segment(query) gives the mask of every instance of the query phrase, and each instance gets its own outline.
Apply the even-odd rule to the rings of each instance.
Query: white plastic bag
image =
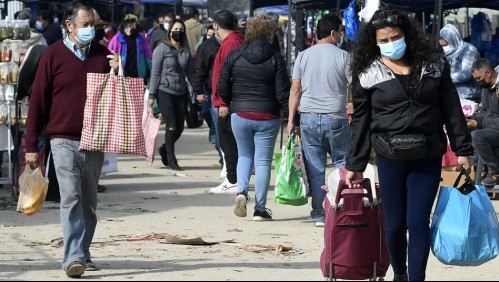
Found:
[[[19,178],[19,184],[20,190],[18,202],[17,207],[17,212],[26,215],[31,215],[36,213],[42,208],[48,189],[48,180],[42,175],[40,167],[37,167],[34,171],[28,163],[27,163],[24,171]]]

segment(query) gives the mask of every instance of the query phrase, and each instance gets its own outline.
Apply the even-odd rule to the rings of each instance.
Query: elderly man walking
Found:
[[[57,41],[45,51],[40,61],[32,92],[27,129],[26,150],[26,162],[32,165],[38,165],[37,140],[44,129],[49,137],[61,196],[60,213],[64,245],[64,255],[61,266],[69,278],[77,278],[84,274],[85,270],[89,271],[97,269],[91,259],[90,249],[96,226],[97,188],[104,157],[103,152],[80,151],[79,147],[83,125],[84,108],[86,100],[87,73],[110,73],[111,67],[116,71],[118,67],[118,56],[112,54],[101,44],[91,44],[95,34],[94,27],[94,15],[92,9],[77,1],[73,1],[66,7],[64,24],[68,35],[62,40]]]

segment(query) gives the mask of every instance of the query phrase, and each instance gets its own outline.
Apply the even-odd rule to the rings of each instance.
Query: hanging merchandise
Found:
[[[470,20],[471,34],[471,43],[480,51],[484,52],[490,47],[492,39],[492,32],[491,23],[486,14],[479,12]]]
[[[361,20],[362,21],[367,22],[371,19],[375,12],[379,9],[380,5],[380,0],[366,0],[365,3],[364,7],[359,13],[359,17]]]
[[[359,27],[359,21],[356,14],[355,10],[356,8],[355,1],[351,1],[347,9],[345,9],[344,14],[345,27],[346,31],[346,35],[349,41],[355,41],[358,33]]]

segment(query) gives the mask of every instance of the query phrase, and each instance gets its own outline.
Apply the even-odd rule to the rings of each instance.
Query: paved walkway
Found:
[[[208,130],[205,125],[198,129],[186,129],[177,146],[179,164],[186,170],[176,173],[163,168],[159,159],[149,168],[144,158],[119,155],[119,172],[104,177],[100,182],[108,187],[107,193],[99,194],[98,224],[92,249],[94,260],[101,271],[84,273],[83,280],[122,280],[137,281],[160,280],[255,280],[304,281],[323,280],[319,266],[319,259],[323,246],[323,229],[315,228],[308,217],[310,206],[294,207],[275,204],[272,200],[273,190],[269,193],[268,206],[273,212],[274,222],[252,222],[250,216],[244,219],[236,217],[233,213],[234,196],[208,194],[208,189],[219,184],[219,174],[218,155],[208,140]],[[6,206],[10,194],[5,188],[0,190],[0,280],[68,280],[60,268],[60,261],[62,254],[58,204],[47,202],[41,212],[32,216],[16,215],[14,206]],[[472,280],[477,281],[496,280],[499,275],[499,264],[497,259],[479,267],[446,267],[431,255],[427,274],[428,280]],[[197,246],[166,244],[166,236],[179,236],[185,239],[200,237],[207,242],[221,242],[210,246]],[[293,250],[289,252],[278,252],[274,249],[279,245],[292,246]],[[393,275],[390,269],[385,279],[391,280]],[[499,212],[499,202],[495,201],[496,208]],[[248,208],[253,209],[254,203],[250,202]],[[158,136],[158,146],[162,137]]]

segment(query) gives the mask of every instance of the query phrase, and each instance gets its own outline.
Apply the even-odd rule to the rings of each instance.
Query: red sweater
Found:
[[[111,53],[102,44],[92,44],[85,60],[81,60],[64,44],[63,40],[59,40],[46,49],[39,63],[30,101],[26,133],[26,152],[31,153],[38,152],[37,140],[44,129],[51,139],[56,138],[62,138],[77,141],[81,140],[85,102],[86,104],[87,73],[110,73],[109,59],[105,57]]]
[[[244,42],[244,38],[242,34],[238,31],[234,31],[227,36],[223,41],[219,50],[215,58],[214,63],[212,78],[212,102],[213,106],[217,108],[221,106],[227,107],[223,101],[218,94],[216,86],[219,78],[224,61],[227,56],[231,51],[240,47]]]

